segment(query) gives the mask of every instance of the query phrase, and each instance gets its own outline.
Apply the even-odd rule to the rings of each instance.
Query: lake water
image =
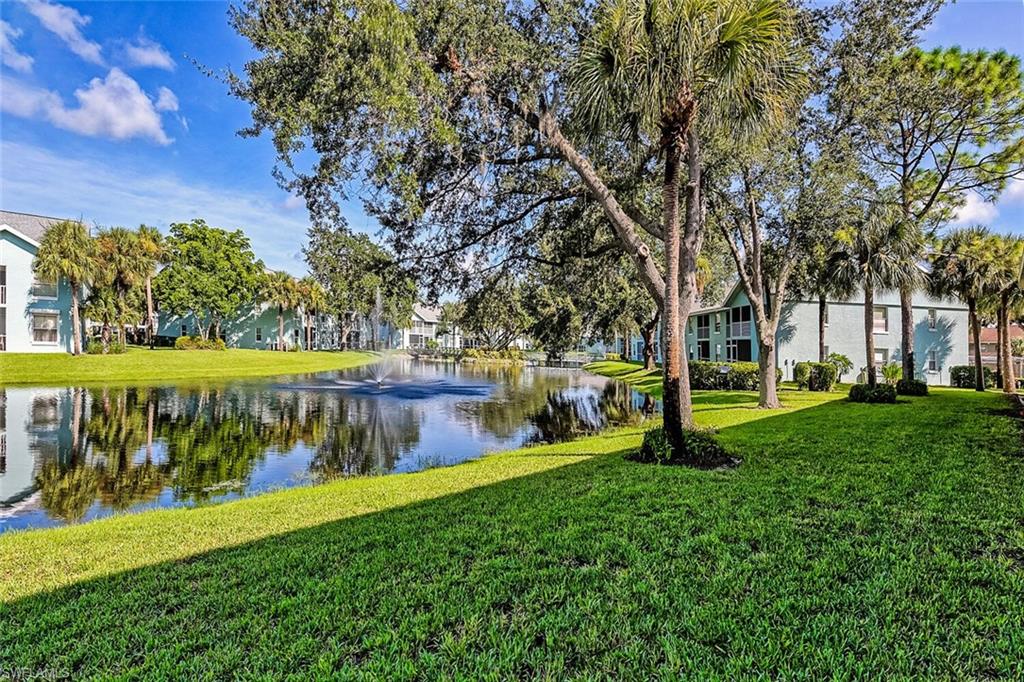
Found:
[[[379,386],[373,368],[203,385],[131,386],[72,388],[0,388],[0,530],[76,523],[121,512],[212,503],[291,486],[312,484],[346,476],[396,473],[452,464],[491,452],[536,443],[555,442],[595,432],[612,425],[636,424],[654,406],[623,384],[574,370],[404,362],[395,365]]]

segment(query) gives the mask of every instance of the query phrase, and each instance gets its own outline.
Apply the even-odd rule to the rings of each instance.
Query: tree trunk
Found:
[[[826,345],[826,328],[827,302],[824,294],[819,294],[818,303],[818,334],[819,356],[819,362],[827,362]]]
[[[911,287],[903,286],[900,290],[901,322],[902,377],[907,380],[915,379],[914,333],[912,300],[913,292]]]
[[[1002,367],[1002,327],[999,321],[999,315],[997,310],[996,321],[997,336],[996,355],[996,359],[995,382],[997,387],[1001,389],[1003,385],[1002,376],[1003,378]]]
[[[109,349],[111,337],[111,328],[109,322],[103,322],[101,329],[101,337],[103,349],[103,353],[105,354],[109,353]]]
[[[875,363],[874,357],[875,353],[873,333],[874,319],[874,294],[873,287],[869,284],[865,284],[864,289],[865,298],[864,307],[864,324],[866,351],[866,374],[867,384],[872,388],[876,387],[877,381]]]
[[[759,340],[759,356],[758,360],[759,386],[759,400],[758,407],[765,409],[776,409],[781,407],[777,391],[776,357],[774,343],[769,343]]]
[[[660,318],[660,311],[656,311],[652,319],[642,327],[643,349],[644,369],[650,371],[656,370],[655,336]]]
[[[621,359],[626,362],[629,362],[631,358],[630,345],[631,347],[629,333],[623,336],[622,350],[621,353]],[[616,345],[618,345],[618,334],[616,334]]]
[[[680,295],[680,249],[681,245],[679,216],[680,150],[678,141],[670,141],[666,148],[663,190],[665,259],[666,263],[664,309],[664,359],[663,394],[664,428],[672,448],[683,457],[687,457],[682,432],[689,424],[689,417],[686,413],[681,379],[685,360],[683,353],[683,323]]]
[[[278,336],[278,351],[285,351],[284,332],[283,305],[278,305],[277,314]]]
[[[146,330],[147,336],[146,342],[151,350],[154,348],[155,326],[155,317],[152,292],[152,277],[147,277],[145,283],[146,292],[147,320]]]
[[[976,300],[973,298],[968,299],[969,319],[974,345],[975,381],[977,391],[985,391],[984,372],[980,343],[980,325],[976,308]]]
[[[73,354],[77,356],[82,354],[82,337],[79,310],[79,292],[77,283],[71,283],[71,329],[73,345]]]
[[[1016,384],[1011,349],[1009,329],[1009,294],[1005,291],[1000,295],[999,322],[1001,330],[1001,352],[1003,385],[1002,389],[1004,393],[1016,393]]]

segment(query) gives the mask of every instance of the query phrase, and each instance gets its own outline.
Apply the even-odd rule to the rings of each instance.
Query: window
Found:
[[[936,350],[932,349],[927,352],[927,368],[929,372],[938,372],[939,368],[937,358],[937,354]]]
[[[31,319],[32,325],[33,343],[42,344],[56,344],[58,341],[58,316],[56,312],[37,313],[32,314]]]
[[[881,367],[888,364],[889,353],[887,348],[876,348],[874,352],[875,356],[875,363],[876,367]]]
[[[714,330],[716,334],[721,333],[721,315],[715,313],[714,318]]]
[[[829,326],[830,317],[829,313],[830,311],[830,307],[827,303],[823,309],[823,323],[825,327]]]
[[[263,339],[262,327],[256,327],[255,330],[255,341],[260,343]]]
[[[830,350],[828,345],[824,345],[824,354],[826,359],[828,358],[830,354]]]
[[[688,356],[690,360],[694,360],[694,353],[693,346],[689,344],[688,349]]]
[[[715,358],[716,362],[721,360],[722,348],[721,344],[716,344],[715,351]]]
[[[183,337],[188,335],[187,330],[187,325],[183,324],[182,324],[180,328],[180,336],[184,336]]]
[[[874,307],[874,320],[873,329],[874,333],[888,333],[888,308],[879,306]]]
[[[38,298],[56,299],[58,294],[57,289],[57,282],[44,280],[37,277],[33,281],[30,292],[31,296]]]
[[[697,339],[705,339],[709,338],[710,332],[710,315],[706,314],[697,316]]]
[[[727,337],[750,337],[751,333],[751,310],[749,306],[733,308],[729,311],[730,321],[727,327]]]
[[[698,340],[698,359],[704,361],[710,361],[710,340]]]
[[[937,329],[937,309],[928,309],[928,329],[932,331]]]

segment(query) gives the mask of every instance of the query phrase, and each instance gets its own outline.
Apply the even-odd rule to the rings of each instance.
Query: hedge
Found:
[[[975,367],[972,365],[962,365],[950,367],[950,380],[951,386],[958,388],[976,388],[975,375]],[[983,367],[983,375],[986,389],[995,386],[995,378],[994,373],[989,367]]]
[[[912,379],[900,379],[896,384],[896,391],[898,395],[913,396],[928,396],[928,384],[924,381]]]
[[[828,362],[798,362],[794,369],[794,378],[800,389],[807,389],[811,391],[831,391],[837,380],[837,369],[834,363]]]
[[[226,345],[223,339],[204,339],[200,336],[180,336],[175,340],[174,347],[177,350],[226,350]]]
[[[850,388],[849,399],[852,402],[869,403],[895,403],[897,394],[896,387],[890,384],[879,384],[872,388],[867,384],[855,384]]]
[[[751,362],[732,362],[688,361],[691,390],[757,390],[759,386],[758,375],[758,364]],[[781,381],[782,375],[781,369],[776,370],[777,381]]]

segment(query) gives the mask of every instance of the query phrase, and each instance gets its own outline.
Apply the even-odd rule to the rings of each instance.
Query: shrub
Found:
[[[101,339],[91,339],[87,342],[85,350],[86,354],[94,355],[109,354],[124,354],[127,350],[127,346],[123,343],[113,339],[105,350]]]
[[[210,339],[203,339],[201,336],[195,335],[193,336],[181,336],[176,339],[173,347],[178,350],[226,350],[226,345],[222,338]]]
[[[86,353],[90,355],[98,355],[104,353],[104,348],[101,340],[95,339],[90,339],[87,344],[86,349]]]
[[[898,395],[913,396],[928,396],[928,384],[924,381],[912,379],[900,379],[896,384],[896,391]]]
[[[831,391],[836,382],[837,374],[836,366],[830,362],[798,362],[794,370],[794,378],[801,389],[806,388],[811,391]]]
[[[971,365],[964,365],[950,367],[950,382],[951,386],[959,388],[975,388],[975,368]],[[985,388],[991,388],[995,382],[994,372],[989,367],[983,367],[983,375],[985,384]]]
[[[611,361],[616,361],[621,360],[621,354],[613,352],[606,352],[605,355],[605,359]]]
[[[758,389],[758,364],[751,362],[729,362],[689,361],[688,365],[691,389],[698,390],[742,390],[749,391]],[[777,381],[782,379],[782,370],[777,368],[776,373]]]
[[[896,363],[889,363],[882,366],[881,371],[882,377],[886,384],[895,386],[895,385],[902,377],[902,366]]]
[[[856,384],[851,387],[849,395],[849,400],[853,402],[868,403],[895,403],[897,394],[895,386],[888,384],[881,384],[877,385],[873,388],[866,384]]]
[[[831,353],[827,356],[826,361],[834,366],[836,370],[837,381],[841,381],[843,376],[853,369],[853,363],[847,356],[839,353]]]
[[[645,432],[640,449],[627,457],[632,460],[644,463],[671,465],[679,464],[703,466],[716,466],[732,461],[730,455],[715,438],[713,432],[697,430],[684,430],[683,436],[686,453],[682,456],[674,451],[663,428],[658,426]]]

